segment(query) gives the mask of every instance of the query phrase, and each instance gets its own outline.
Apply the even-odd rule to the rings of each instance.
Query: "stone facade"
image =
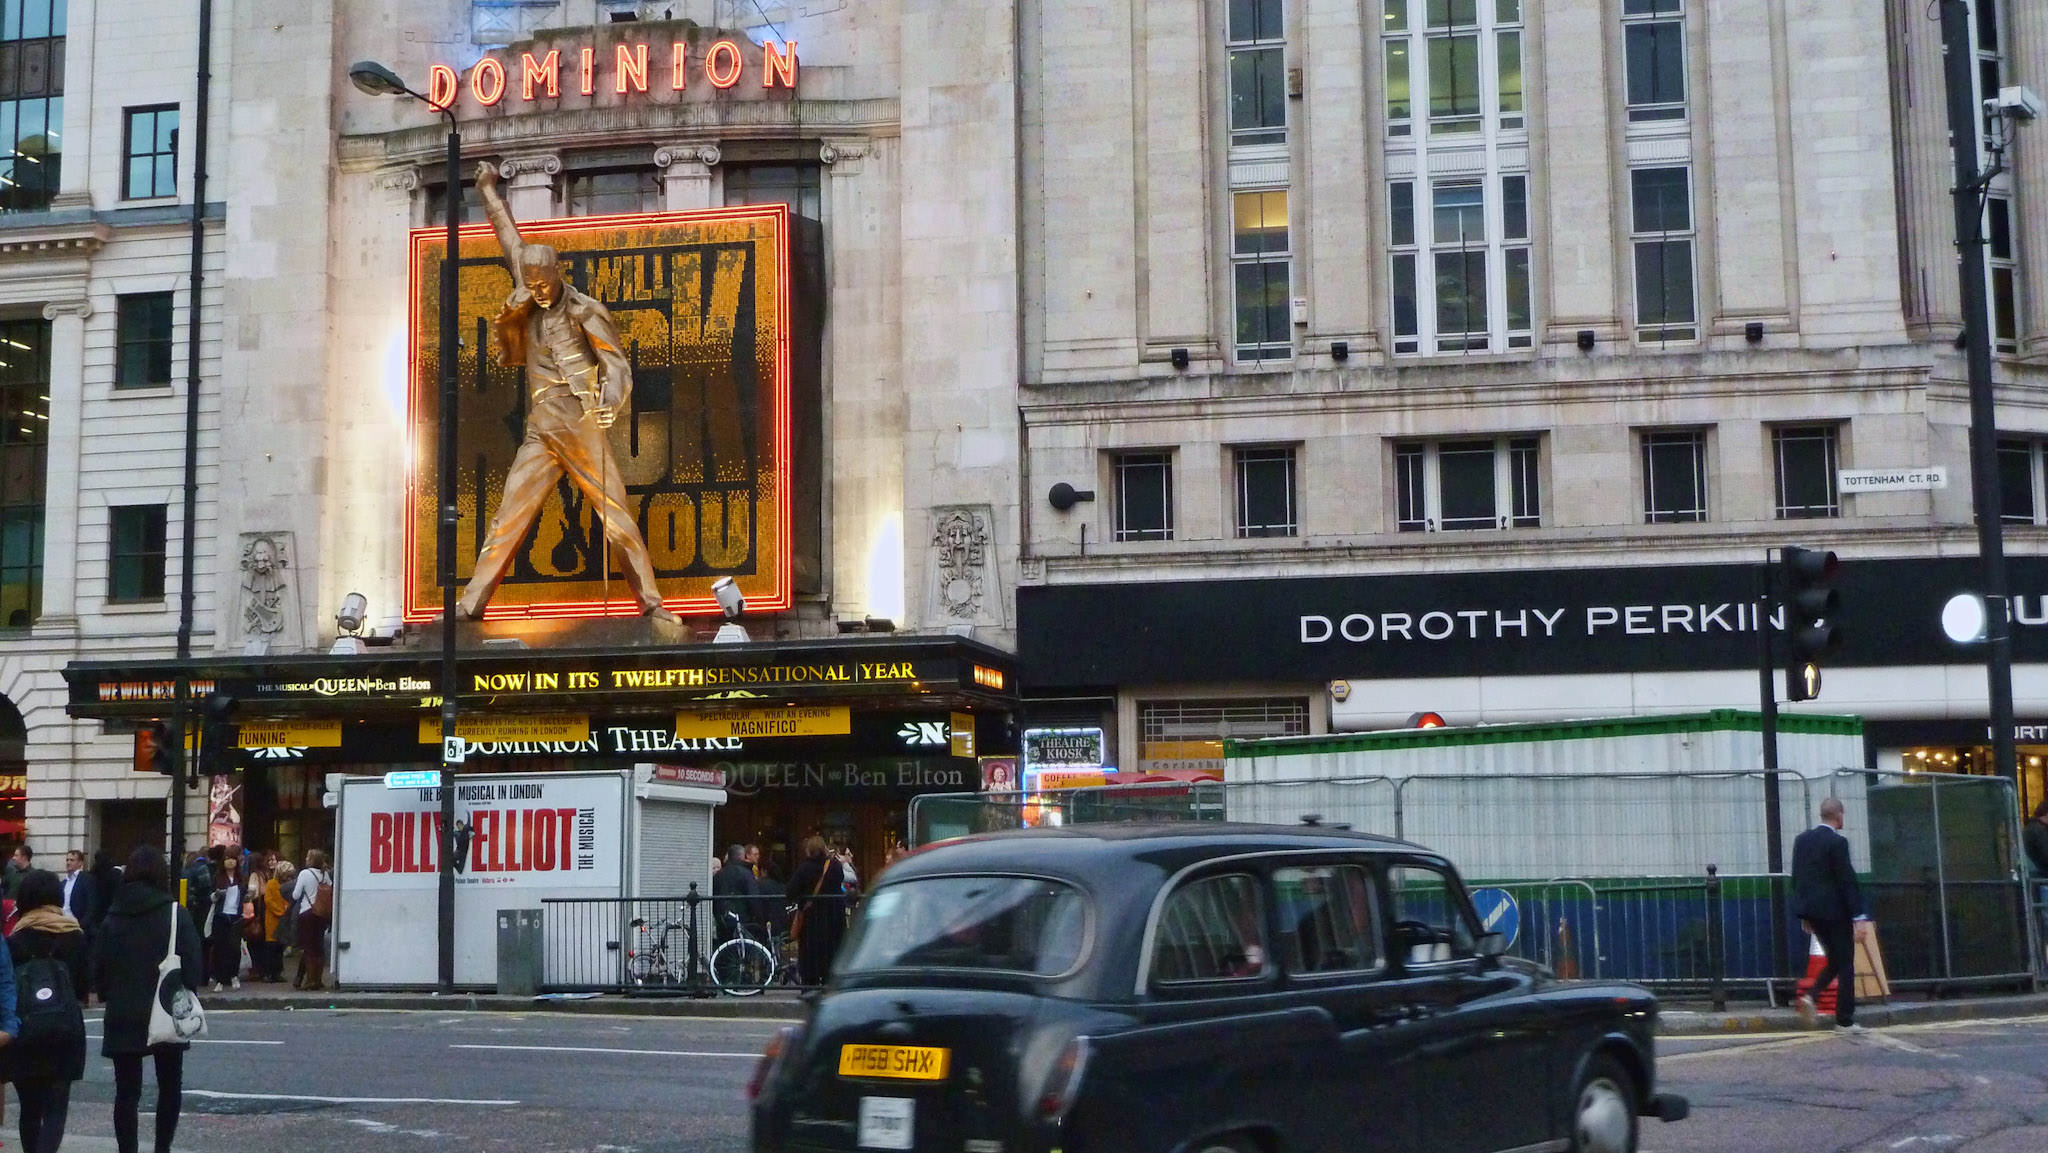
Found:
[[[1961,356],[1936,29],[1916,0],[1825,0],[1763,13],[1696,0],[1658,4],[1682,42],[1681,115],[1645,120],[1630,105],[1630,32],[1612,2],[1481,4],[1518,18],[1516,110],[1502,94],[1470,139],[1431,135],[1426,84],[1398,126],[1385,11],[1344,0],[1275,0],[1276,25],[1244,40],[1222,0],[573,1],[517,6],[480,0],[308,0],[287,6],[217,3],[199,379],[201,402],[194,652],[320,650],[341,597],[361,591],[387,631],[401,602],[408,229],[427,224],[442,165],[443,123],[418,102],[362,96],[342,76],[351,61],[377,59],[416,85],[524,36],[595,46],[606,83],[580,94],[568,49],[559,100],[478,102],[465,71],[455,109],[466,161],[494,161],[523,220],[567,211],[572,183],[595,170],[644,174],[651,210],[727,204],[743,172],[788,168],[822,231],[820,379],[817,572],[775,636],[822,636],[857,618],[1014,644],[1017,585],[1750,560],[1774,543],[1822,543],[1853,555],[1933,555],[1973,549]],[[51,359],[41,616],[0,639],[0,681],[28,728],[30,835],[72,843],[96,837],[94,801],[162,797],[165,782],[130,771],[128,736],[65,719],[60,668],[73,659],[172,655],[178,618],[191,165],[179,162],[176,197],[123,197],[123,109],[174,103],[192,117],[196,29],[189,5],[70,0],[63,191],[47,211],[0,215],[0,310],[49,322]],[[1490,308],[1514,294],[1502,254],[1527,253],[1526,306],[1481,347],[1405,350],[1394,219],[1473,175],[1484,185]],[[1535,523],[1476,532],[1402,531],[1402,445],[1534,440]],[[2048,152],[2024,142],[2010,174],[2018,335],[1998,363],[2001,429],[2048,440],[2048,293],[2031,289],[2048,258],[2048,215],[2030,210]],[[1833,427],[1840,468],[1945,466],[1947,489],[1847,496],[1824,522],[1779,517],[1772,431],[1789,424]],[[1683,338],[1649,339],[1638,287],[1637,171],[1683,169],[1693,317]],[[757,62],[733,90],[664,90],[662,45],[709,35],[797,42],[802,74],[794,94],[764,92]],[[1246,192],[1284,193],[1285,274],[1259,359],[1244,355],[1240,270],[1253,237],[1237,219]],[[110,508],[164,504],[171,570],[159,600],[109,603]],[[1643,434],[1658,429],[1703,433],[1704,515],[1695,522],[1646,524]],[[115,390],[117,296],[158,290],[175,296],[171,383]],[[1293,449],[1289,532],[1243,532],[1237,448]],[[1166,539],[1121,539],[1119,453],[1171,459]],[[1279,139],[1233,144],[1232,52],[1272,49]],[[2048,20],[2037,5],[2002,5],[2004,75],[2048,89]],[[251,613],[253,541],[287,542],[282,590],[288,611]],[[651,96],[610,87],[611,50],[641,41],[657,48]],[[1162,669],[1168,694],[1259,695],[1273,686],[1210,686]],[[1505,239],[1509,177],[1520,178],[1526,237]],[[1046,497],[1058,481],[1098,495],[1061,512]],[[2010,548],[2039,552],[2048,528],[2013,525]],[[1424,309],[1448,310],[1430,266],[1422,250]],[[1503,94],[1507,64],[1491,61],[1484,91]]]

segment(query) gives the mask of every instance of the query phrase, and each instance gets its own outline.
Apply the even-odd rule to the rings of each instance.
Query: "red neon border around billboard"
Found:
[[[775,479],[776,556],[772,597],[747,596],[748,611],[786,611],[794,606],[792,540],[794,466],[791,405],[790,214],[787,204],[764,204],[677,212],[558,218],[518,224],[523,236],[536,238],[600,228],[772,218],[777,232],[775,290],[777,311],[773,388],[776,401],[773,472]],[[423,394],[428,385],[421,377],[419,340],[421,323],[418,279],[423,247],[445,241],[444,226],[411,229],[407,273],[408,308],[406,429],[409,438],[403,544],[404,620],[410,624],[436,619],[441,609],[438,596],[431,606],[415,602],[419,577],[415,516],[423,455],[418,441]],[[557,619],[639,615],[638,606],[628,599],[543,602],[516,606],[487,606],[485,619]],[[682,615],[711,615],[722,611],[709,593],[700,597],[666,597],[663,606]],[[457,241],[492,235],[488,222],[461,225]]]

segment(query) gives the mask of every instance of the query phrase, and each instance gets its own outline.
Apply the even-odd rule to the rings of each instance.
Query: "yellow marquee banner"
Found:
[[[844,706],[815,706],[809,707],[733,709],[677,714],[677,734],[678,739],[751,738],[846,735],[851,732],[850,709]]]
[[[243,749],[294,748],[339,748],[342,743],[342,723],[338,720],[294,720],[244,723],[238,726],[236,744]]]
[[[582,743],[590,740],[590,723],[587,715],[531,715],[527,716],[457,716],[456,735],[466,741],[476,743]],[[424,745],[438,745],[441,739],[441,720],[439,715],[421,715],[418,724],[418,741]]]

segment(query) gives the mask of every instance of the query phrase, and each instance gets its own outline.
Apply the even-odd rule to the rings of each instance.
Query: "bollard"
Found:
[[[1724,928],[1722,898],[1722,884],[1716,864],[1708,864],[1705,884],[1707,945],[1711,1003],[1714,1012],[1725,1012],[1727,1004],[1725,981]]]

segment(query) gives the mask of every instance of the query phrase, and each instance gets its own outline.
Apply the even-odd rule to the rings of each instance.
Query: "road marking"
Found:
[[[279,1046],[286,1043],[281,1040],[261,1040],[197,1038],[186,1043],[193,1044]],[[103,1040],[99,1035],[86,1034],[86,1040]]]
[[[643,1049],[567,1046],[489,1044],[451,1044],[452,1049],[505,1051],[635,1055],[642,1056],[703,1057],[757,1059],[761,1054],[754,1052],[642,1050]]]
[[[522,1103],[517,1100],[428,1098],[422,1097],[380,1097],[328,1096],[212,1091],[187,1088],[184,1095],[213,1099],[235,1100],[298,1101],[325,1104],[359,1104],[370,1105],[393,1104],[431,1105],[516,1106]]]

